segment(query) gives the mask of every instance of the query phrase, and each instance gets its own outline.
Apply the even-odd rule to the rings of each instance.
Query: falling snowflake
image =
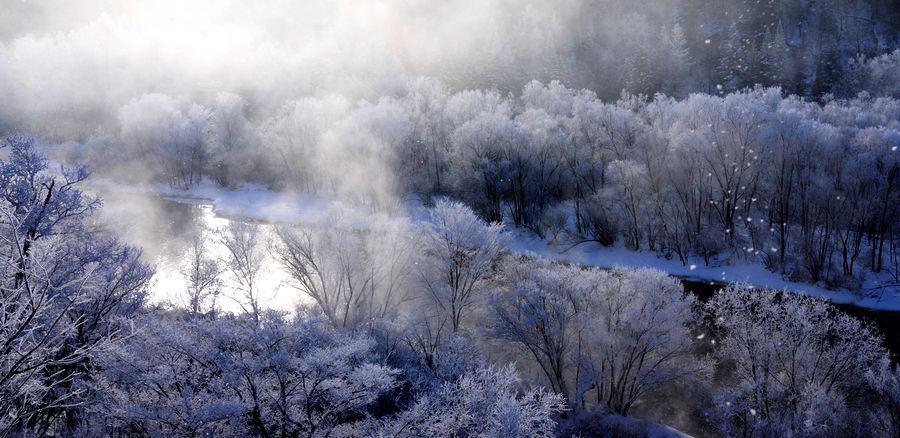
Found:
[[[689,267],[690,270],[695,270],[697,268],[696,264],[691,264]]]

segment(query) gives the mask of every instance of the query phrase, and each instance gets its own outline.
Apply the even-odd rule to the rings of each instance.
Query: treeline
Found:
[[[0,163],[2,278],[0,314],[0,435],[111,436],[551,436],[641,436],[659,426],[626,416],[674,420],[693,431],[731,436],[895,436],[900,430],[900,376],[873,329],[818,300],[743,287],[729,287],[702,305],[674,279],[654,270],[601,270],[553,263],[504,251],[504,227],[486,223],[464,204],[439,201],[427,223],[417,227],[403,219],[377,218],[366,226],[334,220],[322,226],[280,226],[273,253],[310,304],[289,314],[260,310],[256,278],[265,248],[258,229],[238,222],[215,233],[228,252],[218,260],[197,240],[185,264],[187,284],[171,296],[184,298],[181,306],[148,309],[144,301],[152,269],[139,260],[140,250],[122,245],[91,221],[98,203],[76,188],[87,175],[81,168],[52,173],[27,138],[7,137],[8,158]],[[222,313],[215,301],[227,293],[245,310],[237,314]]]
[[[147,95],[120,109],[120,132],[96,137],[86,148],[99,168],[119,170],[121,176],[144,175],[186,189],[207,177],[227,187],[256,182],[275,189],[320,193],[388,209],[403,194],[415,193],[427,202],[441,194],[464,201],[486,221],[511,223],[545,237],[623,245],[687,263],[698,260],[710,265],[751,259],[794,280],[859,289],[868,273],[888,272],[896,283],[900,264],[898,207],[900,203],[900,99],[863,93],[854,98],[816,103],[784,94],[777,88],[755,88],[720,96],[694,94],[680,101],[659,94],[653,98],[625,94],[615,102],[602,102],[592,92],[567,88],[556,82],[528,84],[517,98],[479,89],[453,93],[436,81],[421,79],[410,85],[402,97],[352,103],[341,97],[309,98],[286,104],[276,116],[254,122],[251,105],[236,95],[221,95],[212,110],[162,95]],[[872,72],[859,75],[871,84],[884,83],[885,65],[898,66],[899,53],[861,65]]]

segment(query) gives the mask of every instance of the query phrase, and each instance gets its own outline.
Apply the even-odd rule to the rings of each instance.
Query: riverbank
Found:
[[[718,284],[748,284],[755,287],[796,293],[826,299],[836,304],[847,305],[878,311],[900,312],[900,290],[888,288],[881,290],[879,294],[874,296],[866,296],[844,289],[834,290],[811,284],[792,282],[781,278],[780,274],[769,271],[760,264],[741,262],[725,266],[704,266],[700,263],[684,265],[677,260],[669,260],[658,257],[654,253],[633,251],[622,247],[605,247],[592,242],[586,242],[578,245],[566,244],[555,244],[523,231],[514,231],[513,250],[520,252],[530,252],[546,258],[605,268],[623,267],[628,268],[651,268],[658,269],[685,280]]]

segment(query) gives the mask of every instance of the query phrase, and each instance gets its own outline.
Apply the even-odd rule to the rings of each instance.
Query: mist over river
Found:
[[[155,266],[150,301],[154,303],[168,303],[184,306],[186,298],[183,293],[188,282],[182,272],[187,263],[192,240],[198,235],[205,239],[210,256],[221,259],[225,258],[227,251],[214,232],[227,226],[231,221],[240,220],[261,228],[262,245],[270,248],[274,235],[273,224],[249,221],[242,218],[221,216],[214,212],[214,206],[210,200],[201,198],[163,196],[158,194],[129,191],[101,190],[100,194],[104,202],[100,215],[103,222],[128,243],[142,248],[145,260]],[[289,284],[289,278],[274,259],[270,252],[266,250],[266,258],[259,276],[258,288],[261,294],[261,304],[265,308],[292,311],[304,296]],[[221,309],[236,312],[242,310],[233,297],[239,295],[238,287],[228,270],[222,274],[223,286],[217,303]]]

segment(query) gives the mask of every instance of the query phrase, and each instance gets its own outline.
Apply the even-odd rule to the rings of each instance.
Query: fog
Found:
[[[584,0],[567,0],[562,2],[493,0],[478,2],[456,0],[447,2],[350,0],[297,2],[273,0],[261,2],[195,0],[191,1],[84,0],[76,3],[62,0],[8,1],[0,15],[0,98],[4,103],[0,118],[8,126],[26,127],[57,140],[83,139],[100,125],[114,120],[116,109],[145,93],[162,93],[208,103],[221,91],[237,93],[251,101],[255,112],[275,111],[285,99],[339,92],[354,100],[398,93],[409,76],[437,76],[468,87],[507,86],[497,67],[528,57],[541,61],[573,41],[573,22]],[[530,67],[520,61],[518,72],[506,68],[502,75],[517,76],[516,88],[526,79],[542,77],[538,63]]]
[[[816,72],[823,56],[843,67],[854,54],[876,55],[890,50],[897,38],[896,9],[883,0],[819,1],[813,9],[805,2],[792,1],[757,4],[734,0],[686,2],[679,0],[630,1],[618,0],[453,0],[437,2],[421,0],[314,0],[310,1],[168,0],[5,0],[0,17],[0,130],[24,130],[54,141],[85,141],[101,127],[115,132],[116,110],[144,94],[159,93],[210,106],[221,91],[242,95],[258,120],[276,113],[286,101],[339,93],[352,102],[402,94],[411,78],[424,76],[438,79],[453,89],[495,89],[516,93],[530,80],[561,80],[566,86],[593,89],[604,99],[615,99],[623,88],[651,95],[658,91],[682,96],[691,91],[715,92],[722,83],[722,62],[745,63],[755,56],[753,50],[784,45],[790,53],[777,67],[785,70],[774,83],[799,94],[822,94],[817,81],[832,82],[835,73]],[[690,72],[655,71],[677,50],[690,51]],[[724,86],[727,92],[759,81],[751,77]],[[735,40],[746,35],[760,48],[735,47]],[[681,47],[667,46],[677,26]],[[739,34],[731,35],[733,23],[739,25]],[[743,69],[754,73],[756,67],[744,64]],[[739,54],[729,61],[730,50]]]

